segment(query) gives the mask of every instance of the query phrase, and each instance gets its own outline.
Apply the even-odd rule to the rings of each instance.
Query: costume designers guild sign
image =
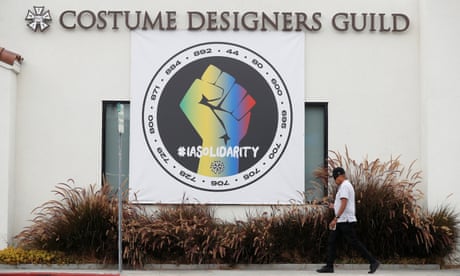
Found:
[[[249,185],[264,176],[277,162],[283,154],[290,136],[292,125],[292,107],[288,89],[280,75],[267,59],[247,47],[231,43],[217,42],[209,42],[195,45],[185,49],[168,58],[151,79],[143,100],[142,123],[145,140],[153,157],[166,172],[185,185],[204,191],[225,191],[234,190]]]

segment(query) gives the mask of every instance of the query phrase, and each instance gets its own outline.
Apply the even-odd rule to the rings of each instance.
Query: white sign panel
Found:
[[[286,203],[292,200],[300,200],[304,187],[303,127],[304,105],[304,34],[272,32],[263,33],[147,32],[132,32],[131,104],[130,155],[130,178],[131,200],[146,203],[181,203],[185,197],[191,202],[235,204],[263,204]]]

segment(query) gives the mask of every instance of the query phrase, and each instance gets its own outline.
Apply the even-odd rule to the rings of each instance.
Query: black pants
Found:
[[[336,258],[336,249],[337,239],[344,235],[346,239],[353,247],[356,250],[365,258],[371,263],[377,262],[376,260],[370,253],[366,248],[360,241],[357,236],[355,229],[356,222],[351,223],[337,223],[335,231],[330,231],[328,241],[327,262],[327,266],[333,266],[334,262]]]

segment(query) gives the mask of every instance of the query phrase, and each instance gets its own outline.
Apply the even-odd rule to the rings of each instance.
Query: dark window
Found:
[[[128,101],[103,101],[103,121],[102,172],[107,184],[111,185],[114,191],[117,190],[119,179],[121,179],[124,193],[129,186],[128,180],[129,172],[129,136],[130,114],[130,106]],[[305,191],[307,203],[324,197],[326,192],[320,179],[316,179],[313,172],[318,168],[327,166],[328,139],[327,134],[327,103],[305,103]],[[120,135],[118,131],[118,104],[122,104],[124,108],[124,132]],[[121,173],[119,170],[119,151],[121,148]]]
[[[319,168],[327,166],[328,139],[327,128],[328,130],[327,119],[327,103],[305,103],[305,181],[305,201],[310,202],[316,199],[321,199],[326,195],[327,191],[324,186],[322,180],[315,178],[314,171]]]
[[[103,128],[102,141],[102,174],[106,181],[105,184],[111,185],[113,191],[118,191],[119,180],[121,180],[122,190],[125,194],[127,196],[126,192],[129,186],[128,180],[129,170],[129,146],[130,114],[130,105],[128,101],[103,101]],[[120,134],[118,127],[119,126],[118,117],[119,111],[122,106],[123,110],[123,114],[124,132]],[[119,158],[121,158],[121,172],[120,169]]]

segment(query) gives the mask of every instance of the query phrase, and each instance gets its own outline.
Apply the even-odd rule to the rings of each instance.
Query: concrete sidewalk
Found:
[[[319,264],[291,264],[239,265],[232,267],[225,265],[184,265],[158,264],[156,265],[146,265],[143,270],[130,270],[126,269],[121,272],[121,276],[276,276],[282,275],[291,276],[325,275],[315,271],[323,265]],[[98,265],[71,265],[67,266],[51,265],[24,265],[12,266],[0,265],[0,276],[120,276],[116,265],[110,265],[104,266]],[[454,269],[440,269],[438,265],[413,265],[391,264],[382,264],[378,270],[372,275],[388,276],[392,275],[397,276],[434,276],[438,275],[451,276],[460,276],[460,268]],[[363,264],[339,264],[335,266],[335,273],[326,275],[351,275],[355,276],[368,275],[369,265]]]
[[[367,274],[368,269],[362,270],[346,270],[336,269],[334,274],[320,274],[313,270],[172,270],[126,271],[122,271],[121,276],[281,276],[298,276],[341,275],[345,275],[362,276],[367,275],[390,276],[460,276],[460,269],[448,270],[387,270],[383,268],[377,271],[373,274]],[[69,271],[47,270],[34,271],[24,270],[0,270],[0,276],[115,276],[119,275],[117,271],[107,271],[103,270],[95,271]]]
[[[283,270],[212,270],[190,271],[128,271],[122,272],[122,276],[200,276],[276,276],[284,275],[289,276],[306,276],[313,275],[317,276],[322,275],[352,275],[357,276],[364,275],[393,276],[409,276],[413,275],[422,276],[434,276],[438,275],[451,276],[460,276],[460,270],[388,270],[380,269],[373,274],[368,274],[367,270],[342,270],[336,269],[335,273],[331,274],[320,274],[315,271]]]
[[[317,267],[318,269],[322,265],[304,265],[303,267],[285,268],[278,266],[273,269],[260,269],[256,267],[229,269],[188,269],[184,267],[176,269],[129,270],[123,270],[120,276],[276,276],[284,275],[289,276],[296,276],[323,275],[316,272]],[[0,276],[116,276],[120,275],[116,269],[105,270],[101,269],[97,270],[75,269],[27,269],[22,268],[14,269],[8,269],[0,268]],[[387,276],[434,276],[438,275],[443,276],[460,276],[460,269],[447,269],[443,270],[434,268],[429,266],[409,266],[383,265],[372,275]],[[338,265],[335,269],[335,273],[326,275],[351,275],[355,276],[368,275],[368,265]]]

